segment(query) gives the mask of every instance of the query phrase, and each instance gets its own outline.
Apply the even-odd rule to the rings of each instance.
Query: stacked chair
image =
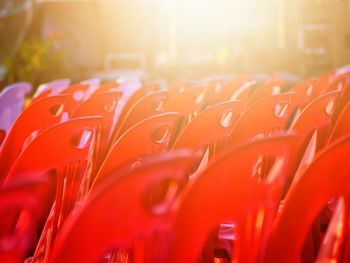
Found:
[[[350,76],[350,71],[334,71],[293,85],[274,75],[262,82],[248,76],[212,79],[198,82],[178,81],[166,87],[156,82],[139,84],[102,83],[97,79],[89,79],[73,85],[68,78],[41,84],[33,95],[30,83],[16,83],[5,88],[0,96],[0,262],[53,263],[84,262],[88,263],[177,262],[245,262],[275,263],[288,262],[350,262]]]

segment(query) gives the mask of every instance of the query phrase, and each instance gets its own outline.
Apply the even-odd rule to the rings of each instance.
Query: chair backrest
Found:
[[[55,197],[54,208],[52,211],[52,225],[48,226],[50,234],[42,237],[48,245],[43,247],[43,251],[49,250],[58,229],[65,220],[66,216],[70,213],[76,202],[79,197],[88,192],[88,186],[84,183],[91,181],[88,177],[87,170],[91,157],[91,153],[94,137],[94,133],[101,120],[101,117],[88,117],[86,118],[74,119],[54,126],[48,129],[40,135],[23,151],[14,164],[8,174],[3,186],[11,185],[14,181],[22,179],[30,176],[55,171],[56,175]],[[40,201],[44,210],[47,203],[47,196],[42,196]],[[48,231],[44,231],[44,236]]]
[[[299,108],[303,109],[304,107],[319,96],[321,92],[321,90],[316,88],[317,79],[316,78],[312,78],[301,82],[292,87],[291,91],[296,93],[293,99],[293,106]]]
[[[168,98],[171,98],[184,91],[189,88],[189,83],[187,81],[183,80],[180,80],[176,82],[169,85],[167,90],[168,92]]]
[[[25,105],[25,97],[32,91],[32,87],[29,83],[23,82],[18,82],[20,83],[15,83],[4,88],[4,90],[0,94],[0,130],[4,130],[7,134],[9,132],[13,124],[19,115],[22,111]]]
[[[284,130],[291,113],[290,105],[291,105],[294,93],[281,93],[283,94],[274,95],[261,100],[249,107],[241,116],[233,128],[228,139],[228,145],[229,147],[252,140],[257,136],[268,136],[275,132]]]
[[[116,82],[107,82],[109,83],[104,83],[98,86],[92,94],[92,96],[94,96],[98,94],[112,91],[117,91],[117,90],[119,86],[120,85]]]
[[[210,80],[204,81],[203,85],[205,85],[205,91],[203,101],[204,107],[207,107],[211,105],[214,105],[223,101],[220,101],[220,97],[219,95],[226,81],[227,80],[225,80],[221,78],[215,78]]]
[[[87,99],[91,97],[92,95],[98,88],[101,84],[101,80],[98,78],[90,78],[92,79],[87,79],[80,82],[80,84],[87,85],[90,87],[86,93],[85,99]]]
[[[256,81],[252,80],[252,81],[247,82],[234,92],[232,96],[231,96],[229,100],[240,100],[242,103],[242,107],[243,105],[245,109],[248,105],[249,101],[249,97],[254,90],[255,88],[258,84]]]
[[[239,76],[225,83],[222,87],[220,93],[220,102],[229,101],[227,100],[236,99],[234,100],[243,99],[241,100],[248,98],[244,96],[243,95],[242,91],[243,93],[242,87],[247,87],[249,83],[252,83],[250,77],[246,76]],[[237,97],[241,96],[241,98],[237,98]],[[236,97],[235,99],[234,97],[235,95]]]
[[[66,109],[70,112],[68,113],[73,113],[76,108],[77,108],[79,104],[86,100],[89,94],[88,93],[90,88],[90,84],[86,84],[78,83],[79,84],[74,84],[69,86],[61,91],[60,94],[69,95],[69,99],[66,103]]]
[[[67,97],[62,95],[57,96],[53,96],[37,100],[31,104],[20,114],[3,144],[0,153],[0,178],[6,177],[7,173],[19,155],[26,145],[45,129],[60,122],[62,117],[62,113],[64,110],[64,104]]]
[[[56,170],[61,174],[68,173],[75,170],[80,170],[80,173],[84,169],[89,158],[89,154],[93,140],[95,128],[101,123],[101,117],[87,117],[85,118],[73,119],[66,122],[55,125],[47,129],[34,139],[22,152],[12,166],[7,175],[4,184],[6,185],[19,178],[25,177],[33,173],[45,173],[51,170]]]
[[[133,170],[122,173],[118,170],[111,171],[111,174],[106,181],[93,191],[86,202],[73,214],[67,220],[59,235],[49,262],[64,262],[68,263],[73,262],[98,263],[105,254],[116,248],[132,248],[136,243],[140,244],[140,239],[146,239],[145,242],[155,238],[155,232],[160,233],[167,230],[173,216],[174,208],[177,198],[186,185],[188,178],[188,171],[195,159],[192,153],[184,152],[159,158]],[[156,262],[155,258],[147,261],[144,257],[162,257],[162,243],[156,243],[160,245],[153,255],[149,255],[150,251],[135,250],[133,254],[134,262]],[[153,193],[162,193],[157,199]]]
[[[335,71],[331,71],[322,75],[317,78],[317,81],[315,85],[315,89],[320,91],[320,94],[323,94],[331,87],[335,77]]]
[[[0,130],[0,149],[1,147],[1,146],[6,136],[6,131],[2,130]]]
[[[350,72],[346,72],[344,73],[336,75],[335,73],[334,77],[326,89],[323,90],[324,93],[336,90],[340,90],[340,91],[348,87],[349,85]]]
[[[334,120],[338,120],[337,119],[350,100],[350,72],[346,73],[339,75],[341,76],[337,76],[332,85],[333,87],[334,85],[334,89],[329,89],[334,91],[336,90],[341,92],[337,101],[337,106],[333,115],[334,115]]]
[[[224,143],[226,138],[241,114],[241,101],[231,101],[229,102],[224,102],[211,107],[203,111],[187,125],[179,135],[171,149],[173,150],[187,148],[194,150],[198,150],[204,147],[209,147],[211,156],[217,152],[219,152],[223,146],[222,143]]]
[[[247,86],[247,84],[251,82],[249,76],[239,76],[230,80],[222,79],[216,79],[207,83],[204,101],[205,106],[213,105],[231,100],[234,95],[238,96],[237,92],[238,93],[242,94],[242,87]]]
[[[59,80],[55,80],[48,83],[41,84],[37,89],[33,96],[33,101],[43,98],[48,96],[57,95],[71,84],[71,80],[69,79],[57,79]]]
[[[147,85],[143,85],[131,94],[127,99],[118,117],[115,128],[114,128],[112,137],[114,142],[116,141],[118,137],[117,135],[121,135],[119,131],[120,131],[121,126],[124,122],[124,120],[132,107],[134,106],[136,102],[147,95],[151,94],[159,90],[158,85],[154,85],[151,84]]]
[[[180,204],[176,215],[174,227],[174,239],[167,262],[196,262],[210,233],[222,222],[234,222],[237,236],[234,242],[232,262],[257,262],[264,247],[266,240],[280,201],[285,178],[285,173],[289,166],[289,148],[296,138],[292,136],[280,136],[252,143],[228,152],[219,158],[200,174],[189,189]],[[261,156],[265,155],[276,156],[276,161],[270,171],[268,178],[262,184],[256,180],[254,172],[258,172],[257,166]]]
[[[177,112],[183,115],[184,119],[183,123],[183,127],[188,123],[196,116],[197,116],[203,108],[204,99],[205,93],[205,86],[201,86],[197,87],[193,87],[189,88],[183,92],[179,93],[167,102],[164,108],[164,112]]]
[[[123,121],[120,125],[120,129],[118,132],[117,137],[122,134],[133,125],[140,121],[141,121],[153,115],[158,114],[162,112],[167,99],[167,91],[158,91],[140,98],[129,110]]]
[[[114,91],[110,91],[108,92],[100,93],[90,98],[79,105],[72,114],[72,118],[92,116],[102,116],[105,122],[105,125],[108,125],[110,130],[112,128],[114,112],[119,100],[123,93]]]
[[[110,171],[115,169],[125,163],[131,161],[131,166],[140,165],[143,161],[148,159],[155,155],[163,152],[168,149],[173,133],[180,121],[181,115],[177,113],[164,113],[162,114],[154,115],[134,125],[122,135],[118,139],[111,148],[98,173],[94,184],[99,183]]]
[[[281,90],[284,84],[284,81],[280,79],[271,78],[261,85],[256,88],[251,95],[248,100],[249,100],[248,105],[251,105],[267,97],[281,93]]]
[[[278,215],[269,239],[266,252],[266,262],[272,263],[277,262],[301,262],[301,253],[304,242],[314,221],[329,200],[334,197],[349,196],[350,182],[349,178],[350,164],[348,158],[350,151],[350,136],[339,140],[318,154],[314,161],[305,171],[298,181],[294,185],[288,193],[285,202],[282,212]],[[333,234],[339,237],[343,235],[343,231],[348,231],[348,224],[345,223],[344,227]]]
[[[331,142],[349,134],[350,134],[350,121],[349,123],[350,116],[350,101],[349,101],[342,110],[339,116],[334,124],[334,126],[329,137],[328,143],[332,143]]]
[[[42,208],[37,193],[45,192],[48,182],[47,178],[42,177],[38,178],[30,178],[30,180],[24,180],[14,183],[10,186],[0,189],[0,216],[1,220],[0,225],[0,262],[23,262],[25,258],[30,251],[34,247],[36,236],[38,221],[40,220]],[[17,213],[8,213],[14,210],[19,212]]]
[[[298,134],[302,140],[312,131],[317,130],[317,150],[324,146],[327,141],[333,125],[332,120],[333,114],[337,103],[337,99],[341,91],[333,91],[319,97],[312,102],[304,108],[290,129],[298,133]]]
[[[94,164],[92,174],[95,175],[98,169],[102,163],[108,151],[111,141],[111,133],[113,129],[114,121],[114,117],[115,111],[122,93],[118,92],[106,92],[104,93],[100,93],[91,97],[87,100],[78,106],[78,107],[72,115],[72,117],[76,117],[101,116],[102,118],[101,124],[96,131],[96,137],[93,154]]]

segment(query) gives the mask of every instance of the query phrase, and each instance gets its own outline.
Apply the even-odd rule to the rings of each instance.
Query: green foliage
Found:
[[[14,57],[5,57],[4,64],[7,70],[5,81],[8,83],[12,83],[18,81],[27,81],[33,84],[35,87],[42,83],[50,81],[54,79],[65,77],[67,73],[64,53],[56,48],[56,39],[50,38],[44,40],[36,38],[23,41],[18,48]]]

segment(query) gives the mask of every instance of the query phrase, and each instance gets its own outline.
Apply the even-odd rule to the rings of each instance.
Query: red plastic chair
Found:
[[[71,80],[69,79],[57,79],[59,80],[55,80],[48,83],[41,84],[37,89],[33,96],[33,101],[44,98],[48,96],[58,95],[61,91],[68,87],[71,83]]]
[[[229,133],[241,114],[241,102],[237,101],[231,101],[218,104],[207,109],[202,112],[188,124],[180,134],[171,149],[179,149],[186,148],[194,150],[198,150],[209,147],[211,157],[222,149],[224,143]]]
[[[337,142],[320,153],[311,165],[307,169],[287,195],[284,207],[282,211],[278,216],[269,239],[266,252],[266,262],[272,263],[277,262],[301,262],[302,256],[302,248],[314,221],[327,203],[331,198],[342,196],[348,197],[350,186],[349,173],[350,167],[350,163],[348,159],[350,146],[350,138],[349,136]],[[335,255],[328,255],[332,258],[323,258],[318,262],[348,262],[348,259],[340,260],[341,252],[341,241],[344,237],[345,231],[348,231],[348,223],[343,222],[338,225],[338,230],[332,233],[334,238],[338,240],[332,250],[336,252]],[[348,211],[348,200],[346,197],[346,206]],[[309,258],[308,260],[315,260],[315,258]]]
[[[289,166],[289,150],[296,138],[292,136],[281,136],[257,142],[252,143],[229,152],[219,158],[206,169],[194,182],[181,202],[177,212],[174,227],[174,239],[166,262],[197,262],[207,239],[220,223],[227,222],[235,222],[236,232],[237,237],[234,241],[232,258],[230,262],[258,262],[261,258],[269,231],[278,208],[284,184],[286,180],[285,173]],[[270,171],[268,178],[264,183],[258,183],[255,172],[260,173],[256,166],[259,162],[260,157],[265,154],[277,157],[275,165]]]
[[[218,81],[210,83],[208,85],[205,97],[205,103],[208,105],[214,105],[218,103],[229,101],[236,93],[238,91],[243,87],[247,85],[250,81],[250,78],[246,76],[242,76],[233,79],[225,83],[224,81]]]
[[[275,95],[281,93],[281,90],[284,85],[284,81],[280,79],[273,78],[268,80],[265,83],[260,86],[258,86],[249,98],[248,101],[249,99],[248,105],[252,105],[258,101],[270,96]]]
[[[1,220],[0,225],[0,261],[11,263],[23,262],[25,258],[35,243],[36,239],[36,234],[38,222],[40,219],[42,211],[41,203],[37,195],[39,193],[45,192],[49,181],[48,178],[43,177],[39,178],[34,178],[14,183],[10,186],[0,189],[0,216]],[[19,213],[9,213],[10,210],[17,210]],[[11,223],[6,226],[10,221]]]
[[[1,146],[6,136],[6,132],[4,130],[0,130],[0,149],[1,147]]]
[[[297,134],[298,134],[299,139],[298,143],[294,146],[295,152],[294,168],[291,171],[290,179],[291,179],[293,183],[300,177],[303,171],[312,161],[316,153],[326,145],[333,127],[333,122],[335,110],[339,97],[340,92],[334,91],[327,94],[322,95],[306,106],[296,118],[289,128],[289,130]]]
[[[332,78],[330,81],[329,80],[330,84],[327,88],[325,88],[323,92],[325,93],[336,90],[341,91],[348,87],[349,87],[350,72],[344,72],[346,73],[338,74],[334,74],[333,80]]]
[[[349,121],[350,117],[350,102],[348,102],[342,110],[337,120],[336,121],[332,130],[329,137],[328,143],[330,143],[340,138],[349,134],[350,134],[350,125]]]
[[[65,110],[68,114],[70,117],[73,113],[79,106],[82,103],[87,99],[90,86],[87,84],[74,84],[64,89],[59,93],[63,95],[68,95],[68,99],[65,103]]]
[[[328,91],[329,87],[331,87],[334,80],[335,80],[335,75],[336,77],[335,71],[331,71],[326,73],[321,76],[319,76],[317,81],[315,85],[316,85],[315,88],[316,90],[320,90],[321,91],[320,95],[321,94],[327,93],[327,89]]]
[[[135,102],[135,104],[130,108],[123,121],[120,125],[120,129],[117,133],[117,137],[125,132],[125,131],[138,122],[143,120],[153,115],[158,114],[162,112],[167,99],[167,91],[158,91],[144,97]]]
[[[235,92],[229,100],[240,100],[244,106],[246,108],[249,102],[249,97],[255,88],[256,84],[257,85],[259,84],[255,81],[248,81],[250,82],[246,82],[245,84],[235,91]]]
[[[291,90],[291,92],[295,92],[295,95],[293,99],[293,103],[294,107],[298,107],[298,108],[302,109],[308,104],[319,96],[321,92],[321,90],[316,88],[317,79],[309,79],[304,81],[303,81],[294,86]]]
[[[179,81],[178,81],[170,85],[169,86],[167,90],[168,92],[168,98],[173,98],[175,96],[179,93],[183,92],[189,88],[189,83],[187,81],[183,80]]]
[[[290,129],[298,133],[299,137],[303,140],[312,132],[317,129],[317,141],[316,152],[325,145],[328,139],[331,129],[333,126],[332,120],[335,107],[337,103],[337,99],[340,94],[340,91],[334,91],[321,96],[306,106]]]
[[[96,138],[95,143],[94,156],[95,166],[93,170],[93,174],[95,174],[103,161],[106,155],[110,145],[111,141],[111,132],[113,128],[114,122],[114,118],[115,110],[117,106],[119,100],[122,94],[119,92],[104,92],[96,95],[84,102],[78,107],[72,115],[73,118],[81,117],[96,116],[101,116],[102,118],[101,126],[99,126],[96,132]]]
[[[239,92],[242,87],[244,87],[253,82],[249,76],[239,76],[227,82],[223,87],[221,92],[222,99],[229,100],[233,98],[234,99],[238,99],[232,97]]]
[[[4,185],[10,185],[15,181],[35,175],[40,175],[51,171],[55,171],[57,180],[55,190],[55,202],[49,216],[52,220],[47,223],[42,233],[35,257],[37,259],[45,256],[45,252],[49,249],[55,237],[56,232],[64,221],[65,217],[69,214],[80,194],[85,194],[88,190],[84,183],[88,180],[85,176],[90,161],[94,132],[102,120],[100,117],[86,117],[88,118],[73,119],[68,121],[51,127],[42,133],[31,143],[26,148],[20,155],[12,167],[7,176]],[[41,202],[43,209],[48,210],[47,201],[47,196],[41,196]]]
[[[350,72],[346,72],[348,73],[339,74],[341,75],[337,76],[333,83],[332,82],[333,89],[330,88],[330,90],[336,90],[342,92],[339,96],[338,100],[334,114],[334,119],[336,120],[339,116],[350,100]]]
[[[3,181],[4,177],[6,177],[7,173],[21,152],[26,146],[33,139],[44,130],[49,127],[60,122],[62,117],[62,113],[64,110],[64,104],[67,97],[62,95],[58,96],[55,96],[39,99],[31,104],[23,111],[14,124],[11,130],[3,144],[0,153],[0,181]]]
[[[86,93],[85,94],[85,100],[91,97],[94,92],[98,89],[101,84],[101,80],[98,78],[90,78],[92,79],[87,79],[80,82],[80,84],[84,85],[88,85],[89,87]]]
[[[25,104],[25,97],[31,92],[32,88],[30,84],[25,82],[20,82],[13,84],[6,87],[4,89],[0,94],[0,129],[8,133],[10,130],[13,124],[24,108]]]
[[[227,80],[225,80],[221,78],[215,77],[212,79],[204,81],[205,82],[201,85],[205,85],[205,93],[203,101],[203,104],[207,106],[212,105],[214,105],[220,102],[224,102],[219,100],[220,99],[219,95],[226,81]]]
[[[122,173],[118,170],[111,170],[107,180],[92,192],[85,204],[70,216],[59,235],[49,262],[54,263],[63,262],[68,263],[73,262],[96,263],[103,259],[105,254],[117,248],[130,249],[134,262],[158,262],[165,252],[164,248],[166,244],[164,240],[166,232],[172,219],[177,198],[187,182],[188,171],[195,160],[193,154],[186,152],[165,157],[145,163],[144,165],[133,170]],[[154,193],[163,193],[159,198],[155,198]]]
[[[169,100],[166,104],[164,108],[164,112],[177,112],[181,114],[184,118],[184,119],[181,125],[180,130],[188,124],[192,119],[198,115],[201,110],[203,110],[204,106],[205,86],[201,86],[197,87],[192,87],[188,89],[183,92],[178,94]]]
[[[117,135],[121,135],[119,132],[122,124],[124,123],[124,120],[128,114],[130,110],[135,104],[138,101],[142,98],[157,91],[159,91],[159,86],[156,84],[150,84],[148,85],[144,85],[142,86],[133,93],[132,94],[127,100],[117,120],[116,125],[113,131],[112,141],[114,142],[118,139]]]
[[[244,112],[235,125],[230,134],[228,140],[228,146],[232,147],[239,144],[250,141],[258,136],[263,136],[265,137],[277,132],[285,130],[286,125],[291,113],[290,105],[291,105],[294,93],[284,93],[272,96],[271,96],[259,101],[251,106]]]
[[[103,93],[112,91],[113,92],[118,91],[119,84],[116,82],[107,82],[109,83],[104,83],[98,86],[94,92],[92,93],[92,97],[93,96]]]
[[[141,164],[146,160],[157,154],[163,153],[169,146],[172,139],[173,133],[180,121],[181,115],[177,113],[163,113],[148,118],[134,125],[122,135],[117,140],[110,150],[101,167],[97,175],[94,183],[95,185],[102,181],[105,176],[111,171],[116,169],[127,162],[130,162],[130,167],[134,167]]]
[[[80,182],[81,177],[85,172],[86,167],[90,157],[91,145],[93,141],[94,131],[101,121],[100,117],[89,117],[85,118],[75,119],[52,126],[43,132],[30,143],[19,156],[7,175],[3,186],[13,183],[12,181],[27,177],[32,174],[43,174],[52,170],[56,170],[59,182],[63,184],[63,179],[67,177],[66,183],[72,182],[68,187],[73,187]]]

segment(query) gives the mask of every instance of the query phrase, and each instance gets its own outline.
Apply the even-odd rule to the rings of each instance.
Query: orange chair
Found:
[[[151,94],[145,96],[136,101],[134,105],[130,107],[128,112],[120,125],[120,128],[118,132],[117,137],[122,134],[133,125],[140,121],[141,121],[153,115],[158,114],[162,112],[168,96],[167,91],[158,91]]]
[[[220,91],[221,93],[223,87],[226,82],[226,80],[221,78],[215,78],[208,81],[204,82],[205,89],[205,93],[203,101],[203,104],[207,107],[211,105],[214,105],[220,102],[224,102],[220,100]]]
[[[301,82],[296,85],[292,87],[291,92],[295,92],[295,95],[293,99],[293,106],[302,109],[308,104],[319,96],[322,90],[316,89],[317,78],[313,78]]]
[[[244,87],[249,87],[252,82],[248,76],[239,76],[230,80],[220,79],[209,82],[206,88],[205,96],[204,101],[205,105],[214,105],[218,103],[225,102],[231,100],[237,100],[242,98],[246,98],[246,95],[250,95],[251,89],[247,92],[249,90]]]
[[[2,130],[0,130],[0,149],[1,147],[1,146],[6,136],[6,131]]]
[[[294,136],[280,136],[249,144],[226,153],[209,166],[193,183],[180,203],[175,219],[174,228],[174,239],[166,262],[197,262],[207,239],[220,223],[229,222],[234,223],[237,237],[234,241],[233,248],[233,255],[229,262],[258,262],[262,257],[268,234],[277,211],[286,179],[285,175],[289,165],[289,147],[296,141]],[[271,169],[266,181],[262,183],[258,183],[255,172],[259,173],[257,166],[262,155],[272,155],[277,157],[276,161]]]
[[[233,128],[228,138],[228,146],[232,147],[239,144],[251,141],[258,136],[269,136],[275,132],[284,131],[291,113],[290,105],[291,105],[294,93],[281,93],[283,94],[274,95],[261,100],[248,108],[239,119]]]
[[[334,74],[334,76],[329,82],[329,83],[328,87],[323,90],[324,93],[337,90],[340,91],[341,91],[349,86],[349,84],[350,72],[344,72],[346,73],[338,74]]]
[[[121,135],[120,132],[121,125],[124,123],[124,120],[128,114],[130,109],[134,106],[136,102],[147,95],[151,94],[157,91],[159,91],[159,85],[156,83],[144,85],[139,88],[128,97],[126,102],[121,111],[119,116],[118,117],[115,128],[114,127],[113,132],[112,141],[114,142],[118,139],[117,135]]]
[[[275,78],[272,78],[268,80],[263,84],[262,85],[257,87],[252,93],[248,100],[248,105],[251,105],[267,97],[281,93],[282,88],[285,84],[283,80]]]
[[[349,121],[350,115],[350,102],[348,102],[342,110],[338,118],[334,124],[334,126],[330,134],[329,138],[328,143],[330,143],[340,138],[349,134],[350,134],[350,125]]]
[[[292,188],[287,195],[282,212],[278,216],[271,233],[268,243],[266,253],[266,262],[272,263],[277,262],[301,262],[302,258],[302,249],[305,241],[314,221],[320,212],[331,198],[336,197],[345,196],[347,215],[349,207],[348,200],[350,185],[348,173],[350,169],[350,163],[347,157],[349,155],[350,143],[350,137],[347,136],[328,147],[319,154]],[[331,227],[334,244],[331,254],[325,255],[317,262],[348,262],[349,258],[341,260],[342,246],[342,241],[348,231],[348,222],[340,221],[336,229]],[[308,262],[315,260],[317,255],[312,255],[312,258],[307,258]]]
[[[220,92],[220,98],[219,102],[228,101],[233,99],[236,100],[242,100],[246,99],[245,95],[244,97],[242,88],[249,86],[249,84],[253,83],[249,76],[240,76],[231,80],[224,84]],[[249,94],[251,90],[249,90],[249,92],[245,94],[247,95]]]
[[[37,89],[33,96],[32,102],[36,100],[44,98],[48,96],[58,95],[60,92],[66,88],[71,84],[71,80],[69,79],[57,79],[59,80],[55,80],[48,83],[41,84]]]
[[[120,98],[122,94],[119,92],[107,92],[103,93],[100,93],[90,98],[84,102],[80,104],[76,110],[72,114],[73,118],[93,116],[101,116],[102,120],[101,124],[96,132],[95,148],[93,153],[94,155],[93,159],[95,163],[92,173],[94,176],[102,163],[108,151],[111,141],[111,132],[113,128],[114,122],[114,118],[115,110],[118,104]]]
[[[125,262],[132,258],[134,262],[166,262],[160,261],[166,250],[166,232],[172,220],[174,213],[174,206],[179,195],[187,184],[188,172],[196,158],[191,153],[185,152],[148,161],[142,166],[130,171],[111,170],[106,180],[93,191],[87,200],[75,213],[70,216],[57,237],[57,241],[51,254],[49,262],[54,263],[63,262],[68,263],[73,262],[96,263],[103,259],[105,254],[119,248],[130,250],[130,256],[126,255]],[[159,198],[155,198],[154,193],[163,193]]]
[[[59,94],[68,95],[68,99],[66,103],[65,104],[67,113],[68,112],[70,116],[80,104],[87,99],[90,86],[91,85],[78,83],[78,84],[71,85],[60,92],[61,93]]]
[[[247,82],[245,84],[235,91],[235,92],[229,100],[240,100],[244,107],[245,108],[247,107],[249,102],[249,98],[252,93],[256,88],[256,87],[258,84],[257,82],[252,80],[253,81]]]
[[[302,140],[307,137],[308,134],[317,130],[317,141],[316,152],[320,149],[327,143],[329,135],[333,126],[333,114],[337,103],[337,99],[340,93],[339,91],[333,91],[321,96],[306,106],[292,125],[290,129],[298,133],[298,134]]]
[[[97,95],[101,93],[109,92],[113,91],[112,92],[120,91],[117,89],[119,88],[119,84],[116,82],[107,82],[109,83],[104,83],[98,86],[94,92],[93,92],[91,96],[93,96]]]
[[[19,155],[26,145],[45,129],[60,122],[62,118],[62,113],[64,110],[64,104],[67,98],[66,96],[61,95],[55,96],[39,99],[27,107],[20,115],[14,124],[11,130],[3,144],[0,153],[0,183],[5,178],[9,170]]]
[[[224,102],[211,107],[203,111],[186,126],[180,134],[172,147],[172,150],[181,149],[191,149],[195,151],[205,148],[209,148],[210,157],[212,157],[223,148],[223,146],[227,137],[240,116],[242,108],[240,101],[231,101],[229,102]]]
[[[134,125],[122,135],[117,140],[110,150],[101,167],[96,177],[94,184],[95,185],[102,181],[109,172],[116,169],[127,162],[129,162],[131,168],[139,165],[146,160],[157,154],[161,154],[168,149],[170,143],[173,135],[173,131],[175,130],[179,123],[181,115],[177,113],[164,113],[162,114],[154,115]]]
[[[30,176],[39,176],[48,172],[54,171],[56,175],[56,185],[52,190],[55,194],[54,205],[50,213],[49,217],[54,219],[47,223],[42,233],[40,240],[35,258],[41,257],[50,247],[55,237],[56,232],[64,221],[65,217],[69,214],[80,194],[87,192],[84,182],[89,179],[84,177],[90,160],[94,133],[101,121],[101,117],[89,117],[85,118],[75,119],[52,126],[43,132],[29,144],[19,156],[9,172],[4,183],[4,188],[20,180],[24,180]],[[50,201],[47,195],[41,196],[40,201],[43,210],[49,210],[50,205]]]
[[[187,89],[189,88],[189,83],[187,81],[183,80],[180,80],[168,86],[168,90],[167,88],[168,94],[168,98],[172,98],[178,94],[179,93],[183,92]]]
[[[336,77],[336,74],[334,70],[332,70],[318,77],[315,85],[315,89],[321,92],[319,93],[322,94],[327,93],[330,87],[332,87],[332,83],[333,83]]]
[[[178,94],[169,100],[166,104],[164,108],[164,112],[177,112],[183,115],[184,119],[183,126],[190,122],[204,107],[205,86],[200,86],[196,87],[192,87],[188,89],[183,92]]]
[[[52,126],[43,132],[28,145],[19,156],[9,171],[4,182],[4,186],[33,174],[43,174],[54,169],[57,172],[58,182],[62,186],[64,180],[66,177],[66,184],[72,183],[66,186],[66,192],[72,187],[79,187],[83,175],[84,175],[88,162],[94,135],[94,131],[101,121],[100,117],[89,117],[85,118],[76,119]],[[73,191],[74,195],[78,194]]]
[[[38,222],[42,213],[41,202],[38,197],[38,194],[46,191],[49,180],[43,176],[40,178],[32,178],[29,180],[15,182],[10,186],[0,189],[0,216],[1,220],[0,225],[0,261],[2,262],[15,263],[24,261],[27,255],[34,246],[36,239],[36,231],[38,231]],[[13,210],[18,211],[18,213],[8,213]]]

